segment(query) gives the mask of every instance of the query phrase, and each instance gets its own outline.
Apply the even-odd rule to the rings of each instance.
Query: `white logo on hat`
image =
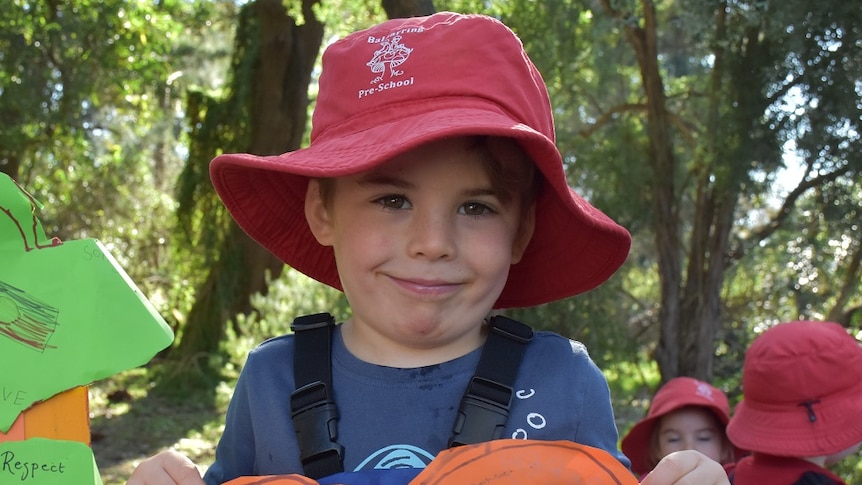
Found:
[[[713,395],[712,388],[707,384],[702,382],[698,382],[696,388],[696,394],[706,398],[710,400],[710,401],[714,400]]]
[[[403,75],[404,71],[396,69],[408,59],[413,49],[407,47],[401,43],[401,30],[380,39],[369,37],[369,42],[375,41],[381,43],[381,48],[376,51],[371,59],[366,65],[370,67],[373,73],[380,74],[369,83],[374,84],[382,81],[388,64],[390,78]]]
[[[391,89],[412,86],[414,82],[413,75],[407,79],[394,80],[393,78],[404,75],[404,71],[397,68],[407,61],[413,49],[408,47],[401,43],[403,33],[420,33],[424,31],[424,27],[412,27],[399,30],[382,37],[368,36],[367,42],[382,45],[374,53],[371,60],[366,63],[373,73],[379,74],[370,81],[372,87],[360,89],[357,97],[361,99]],[[383,82],[388,69],[389,81]]]

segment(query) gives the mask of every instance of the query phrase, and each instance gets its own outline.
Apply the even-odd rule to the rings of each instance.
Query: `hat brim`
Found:
[[[656,417],[646,418],[635,424],[623,438],[620,443],[621,451],[630,459],[632,471],[639,476],[644,474],[650,471],[648,452],[651,446],[650,440],[657,421],[661,416],[654,416]]]
[[[737,446],[746,450],[779,456],[796,457],[813,457],[830,455],[845,450],[862,442],[862,389],[861,384],[841,395],[822,398],[814,407],[815,421],[811,420],[803,405],[796,406],[783,403],[777,406],[755,405],[744,400],[737,405],[727,430],[730,440]]]
[[[611,276],[626,259],[631,239],[627,231],[583,199],[568,186],[559,153],[551,139],[510,117],[493,102],[474,97],[453,97],[449,99],[435,99],[431,110],[426,102],[407,103],[375,112],[372,116],[354,117],[319,134],[309,147],[277,156],[258,156],[247,154],[224,154],[215,158],[209,167],[212,181],[219,195],[237,223],[251,237],[291,267],[334,288],[341,289],[332,248],[319,245],[305,221],[304,200],[309,179],[315,177],[335,177],[353,174],[373,168],[408,150],[434,140],[461,135],[485,135],[509,137],[517,140],[541,171],[546,181],[536,203],[535,232],[520,262],[511,267],[509,278],[494,308],[532,306],[575,295],[599,286]],[[367,120],[373,120],[373,125],[361,126]]]

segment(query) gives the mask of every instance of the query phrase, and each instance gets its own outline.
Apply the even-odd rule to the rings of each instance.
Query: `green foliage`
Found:
[[[601,368],[608,381],[618,430],[621,437],[638,421],[647,414],[652,398],[661,383],[661,377],[657,365],[645,358],[645,355],[636,360],[613,362]]]
[[[332,1],[324,1],[315,6],[315,10],[326,29],[325,44],[334,41],[352,32],[366,28],[386,20],[386,16],[380,1],[374,0],[334,0]]]
[[[616,362],[629,361],[638,349],[635,340],[632,335],[633,329],[629,327],[630,302],[621,288],[621,279],[613,278],[600,288],[584,294],[532,308],[513,309],[506,312],[510,316],[525,322],[538,329],[554,331],[584,343],[599,367],[604,367]]]
[[[290,323],[298,316],[322,312],[327,312],[333,315],[337,322],[342,322],[350,317],[350,311],[344,294],[330,287],[311,279],[295,270],[288,269],[277,279],[270,282],[268,295],[255,295],[252,300],[256,312],[252,316],[239,318],[238,325],[242,332],[238,337],[240,342],[244,341],[246,347],[255,345],[268,338],[284,334],[290,333]]]
[[[247,151],[250,141],[249,111],[251,106],[251,85],[248,80],[253,77],[259,38],[256,32],[259,27],[250,8],[241,9],[239,22],[226,84],[221,89],[214,91],[199,89],[189,89],[185,104],[186,124],[189,128],[188,155],[177,183],[177,213],[181,252],[195,262],[196,269],[202,273],[220,256],[213,251],[184,251],[193,248],[218,248],[226,235],[230,218],[214,191],[209,178],[209,162],[219,153]]]
[[[0,115],[5,129],[0,130],[0,169],[14,176],[46,206],[41,216],[48,234],[67,239],[94,237],[104,242],[128,273],[169,320],[180,314],[173,303],[187,291],[182,262],[174,259],[173,238],[169,230],[175,207],[172,191],[185,142],[180,104],[186,81],[194,82],[195,74],[184,62],[199,55],[194,43],[196,34],[213,22],[219,3],[174,1],[157,2],[101,1],[28,2],[16,1],[0,10]]]
[[[857,233],[862,223],[858,202],[862,197],[862,187],[841,184],[841,187],[827,194],[818,192],[802,199],[799,205],[800,211],[793,214],[782,228],[763,242],[757,257],[749,257],[733,272],[726,299],[730,310],[736,318],[748,318],[752,324],[766,325],[779,322],[800,319],[829,319],[831,308],[862,308],[862,296],[859,291],[859,269],[854,270],[850,261],[860,250],[860,241],[850,235]],[[856,310],[843,323],[851,329],[862,330],[862,315]],[[850,285],[849,293],[845,295],[844,285]],[[843,303],[838,300],[844,296],[848,299]]]
[[[811,9],[811,2],[791,2],[774,11],[771,3],[729,4],[725,17],[718,15],[714,3],[692,0],[656,4],[658,56],[667,105],[673,124],[673,154],[678,164],[673,168],[674,208],[679,229],[668,236],[682,243],[684,264],[704,258],[720,244],[719,221],[710,222],[717,204],[741,204],[736,225],[730,232],[731,242],[757,254],[749,257],[760,260],[767,241],[787,241],[788,232],[761,241],[771,224],[781,225],[784,217],[774,208],[781,203],[773,189],[779,180],[776,170],[795,161],[784,154],[786,147],[802,147],[800,163],[810,165],[809,180],[832,171],[840,181],[808,184],[833,203],[819,206],[817,210],[839,211],[859,206],[858,193],[843,188],[856,186],[849,175],[858,171],[858,131],[859,93],[851,79],[859,80],[859,67],[843,50],[859,42],[858,13],[837,8],[848,17],[839,19],[828,9]],[[659,301],[658,280],[647,275],[656,270],[656,226],[652,185],[660,181],[646,162],[649,149],[643,92],[636,54],[625,42],[625,26],[645,27],[643,16],[634,3],[610,2],[611,7],[634,16],[613,20],[604,9],[584,10],[578,14],[587,22],[572,23],[561,39],[578,27],[576,46],[590,54],[564,58],[573,64],[567,77],[560,77],[543,56],[557,52],[555,45],[542,39],[557,36],[558,22],[547,22],[553,32],[521,33],[532,54],[549,83],[557,113],[558,144],[566,156],[573,182],[592,202],[629,228],[635,237],[632,253],[624,270],[627,291],[643,304],[633,307],[631,318],[644,324],[644,350],[648,350],[659,334],[647,327],[656,323],[659,308],[647,302]],[[821,237],[794,255],[787,277],[801,281],[801,293],[822,293],[826,286],[836,302],[840,283],[853,280],[839,274],[831,284],[810,285],[810,278],[800,277],[814,254],[829,255],[829,247],[842,247],[831,268],[820,268],[820,280],[840,266],[846,268],[860,241],[857,221],[852,216],[844,227],[822,228]],[[753,315],[742,311],[744,304],[729,300],[716,339],[716,377],[726,379],[736,373],[752,329]],[[751,301],[779,298],[770,321],[792,310],[789,286],[778,288],[751,283],[745,298]],[[662,284],[683,289],[703,267],[693,267]],[[819,298],[805,304],[813,316],[828,315],[830,300]],[[709,247],[695,247],[698,226],[715,233]],[[859,285],[845,294],[854,294],[842,304],[849,310],[858,306]],[[818,109],[823,104],[831,104],[843,98],[841,109]],[[734,246],[728,253],[729,260],[742,252]],[[521,19],[511,20],[517,31]],[[725,295],[734,290],[723,285]]]
[[[48,233],[65,239],[95,237],[103,241],[167,319],[180,331],[207,269],[221,255],[213,250],[225,236],[230,222],[208,181],[208,162],[222,151],[244,151],[248,145],[249,75],[254,44],[231,45],[235,27],[256,28],[239,20],[237,3],[228,1],[92,1],[29,2],[10,0],[0,13],[0,169],[13,175],[47,206],[40,216]],[[746,347],[762,327],[788,319],[839,317],[854,331],[862,330],[862,276],[852,262],[862,243],[860,224],[862,151],[858,51],[862,11],[851,1],[730,2],[723,17],[709,0],[675,0],[655,3],[658,54],[676,164],[671,174],[683,261],[699,256],[691,247],[692,228],[713,217],[710,211],[699,212],[698,202],[707,199],[737,205],[726,249],[728,257],[721,289],[722,321],[716,337],[714,380],[736,403],[741,395],[739,376]],[[612,0],[610,7],[632,14],[624,19],[614,18],[597,3],[579,0],[537,1],[437,0],[437,9],[491,14],[512,26],[545,78],[553,100],[557,135],[571,184],[590,201],[627,227],[635,237],[630,258],[618,274],[597,291],[532,309],[512,311],[512,316],[583,341],[610,380],[622,430],[641,415],[660,378],[653,358],[659,335],[661,285],[684,288],[691,272],[665,283],[658,277],[654,199],[649,187],[659,181],[646,161],[650,146],[639,58],[626,41],[625,26],[645,26],[639,2]],[[264,339],[285,332],[294,316],[328,309],[341,321],[349,315],[343,295],[289,270],[269,284],[270,294],[252,299],[257,316],[240,319],[207,365],[222,371],[215,375],[196,368],[168,367],[115,385],[146,389],[153,380],[166,383],[151,398],[221,401],[205,388],[224,389],[239,370],[246,351]],[[326,25],[326,41],[383,20],[381,3],[372,0],[321,1],[314,10]],[[156,441],[153,449],[189,437],[188,429],[217,429],[218,423],[154,424],[157,429],[179,429]],[[861,481],[860,460],[850,458],[838,469],[851,484]],[[127,422],[138,427],[143,415],[131,413]],[[183,391],[179,383],[197,382],[200,386]]]
[[[862,451],[857,451],[857,453],[846,458],[833,467],[832,471],[841,477],[843,477],[848,484],[859,483],[859,480],[862,479]]]
[[[204,468],[214,461],[214,445],[223,432],[225,412],[236,381],[236,374],[226,374],[224,380],[217,384],[204,387],[191,385],[175,385],[171,390],[159,384],[168,370],[157,366],[130,370],[91,385],[89,403],[92,446],[104,485],[124,485],[137,464],[142,460],[160,451],[170,448],[180,451]]]

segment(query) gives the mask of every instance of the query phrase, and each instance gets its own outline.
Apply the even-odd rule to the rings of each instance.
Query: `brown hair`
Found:
[[[477,150],[481,155],[492,186],[497,192],[503,203],[507,204],[516,198],[520,198],[522,214],[535,202],[541,187],[543,179],[536,166],[517,142],[511,138],[481,135],[477,136],[466,137],[468,141],[467,148],[471,150]],[[318,178],[321,198],[326,206],[332,200],[334,185],[332,178]]]

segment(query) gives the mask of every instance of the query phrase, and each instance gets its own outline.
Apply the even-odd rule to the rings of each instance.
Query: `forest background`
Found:
[[[322,49],[336,38],[385,19],[449,10],[498,16],[520,36],[552,93],[558,138],[572,186],[633,233],[633,249],[624,267],[600,289],[536,308],[509,311],[517,318],[583,341],[611,384],[622,433],[642,415],[652,393],[663,380],[684,374],[712,381],[737,402],[741,396],[740,373],[746,347],[759,332],[778,322],[800,319],[831,320],[862,336],[862,159],[862,8],[842,0],[506,0],[284,0],[230,1],[0,0],[0,167],[46,205],[39,215],[48,234],[66,240],[93,237],[102,241],[175,330],[176,342],[148,365],[91,386],[93,446],[106,483],[121,483],[138,460],[173,445],[207,466],[223,422],[224,409],[247,350],[267,337],[286,332],[295,315],[328,310],[341,319],[349,315],[343,296],[287,268],[241,233],[216,198],[206,172],[211,157],[223,152],[281,153],[306,145]],[[849,483],[862,483],[862,458],[846,459],[840,470]]]

